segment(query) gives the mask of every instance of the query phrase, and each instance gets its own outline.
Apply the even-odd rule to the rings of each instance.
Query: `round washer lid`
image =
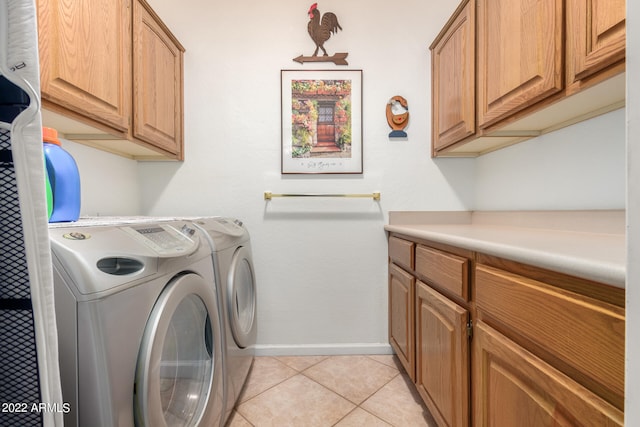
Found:
[[[212,288],[203,278],[195,274],[186,274],[173,279],[166,287],[158,299],[147,322],[136,369],[135,417],[143,426],[185,426],[212,425],[220,420],[222,409],[215,398],[209,398],[217,393],[222,381],[219,366],[221,362],[220,351],[221,347],[219,329],[218,313]]]

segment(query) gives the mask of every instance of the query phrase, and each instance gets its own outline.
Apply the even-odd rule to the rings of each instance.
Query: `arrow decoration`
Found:
[[[304,62],[332,62],[336,65],[348,65],[346,58],[348,55],[348,53],[336,53],[331,56],[308,56],[300,55],[292,60],[301,64],[304,64]]]

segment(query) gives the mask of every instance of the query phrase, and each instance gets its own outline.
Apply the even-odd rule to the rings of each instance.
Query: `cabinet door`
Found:
[[[391,262],[389,265],[389,336],[390,342],[398,357],[411,379],[415,381],[415,355],[414,316],[415,288],[415,281],[414,277]]]
[[[133,24],[134,28],[133,48],[134,56],[133,64],[134,88],[133,136],[182,158],[183,134],[183,48],[144,1],[136,0],[134,4]]]
[[[478,0],[478,74],[478,119],[480,128],[484,128],[561,90],[563,86],[562,50],[563,46],[563,0]]]
[[[37,0],[41,78],[41,90],[43,100],[65,110],[104,124],[121,132],[126,132],[129,126],[131,107],[131,0]]]
[[[569,84],[588,77],[625,57],[625,43],[626,39],[625,28],[625,0],[567,0],[567,67]]]
[[[567,426],[574,425],[600,427],[605,426],[623,426],[623,416],[622,412],[508,339],[482,322],[474,326],[474,355],[473,359],[474,379],[474,406],[473,425],[478,427],[497,426],[539,427],[544,426]]]
[[[439,150],[475,133],[475,0],[471,0],[454,14],[453,18],[431,47],[432,63],[432,150],[434,155]]]
[[[416,382],[418,390],[438,425],[451,427],[460,426],[468,426],[469,420],[469,347],[467,333],[468,311],[449,300],[419,280],[417,284],[416,307]]]

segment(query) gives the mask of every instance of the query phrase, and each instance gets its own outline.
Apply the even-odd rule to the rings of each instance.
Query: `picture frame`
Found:
[[[362,70],[281,70],[281,115],[282,119],[281,174],[363,174],[362,101]]]

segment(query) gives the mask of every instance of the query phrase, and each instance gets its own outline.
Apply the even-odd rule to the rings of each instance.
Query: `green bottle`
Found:
[[[50,219],[53,211],[53,195],[50,181],[48,173],[46,166],[46,159],[44,162],[44,168],[45,182],[46,190],[47,212],[47,218]]]

